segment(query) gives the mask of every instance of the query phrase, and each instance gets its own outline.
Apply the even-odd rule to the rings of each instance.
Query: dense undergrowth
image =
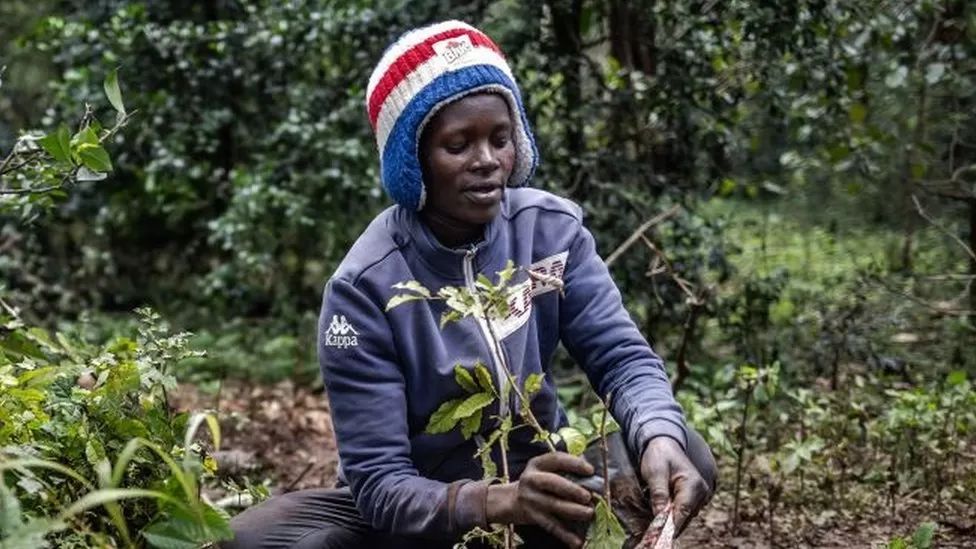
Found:
[[[895,12],[885,2],[688,2],[652,0],[585,1],[475,2],[450,14],[482,24],[511,53],[544,154],[537,185],[578,201],[635,319],[665,360],[690,422],[713,447],[723,472],[716,504],[728,512],[733,530],[761,524],[772,542],[796,533],[796,520],[830,529],[867,517],[917,516],[931,522],[890,547],[928,547],[946,515],[976,505],[976,281],[973,110],[976,12],[965,2],[922,0]],[[396,10],[367,0],[272,2],[94,0],[82,3],[13,0],[0,3],[0,30],[18,38],[0,46],[0,459],[0,548],[145,547],[192,549],[226,534],[226,513],[206,500],[214,479],[221,415],[176,413],[166,395],[179,383],[217,392],[226,379],[321,387],[315,353],[316,308],[324,280],[383,201],[361,95],[370,64],[396,32],[444,14],[441,0],[412,0]],[[563,353],[554,368],[573,418],[599,404]],[[107,75],[122,64],[127,101]],[[230,479],[228,486],[259,486],[261,479]]]

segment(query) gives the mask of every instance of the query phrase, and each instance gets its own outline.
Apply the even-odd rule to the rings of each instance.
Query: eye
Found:
[[[451,140],[446,142],[443,146],[444,150],[451,154],[459,154],[463,152],[467,145],[466,141],[460,140]]]
[[[500,132],[495,135],[492,140],[494,146],[498,148],[502,148],[508,145],[511,140],[511,131],[506,131],[504,132]]]

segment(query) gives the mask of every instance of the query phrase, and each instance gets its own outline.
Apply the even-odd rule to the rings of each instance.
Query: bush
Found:
[[[207,422],[215,445],[219,445],[219,427],[213,415],[172,413],[166,396],[177,384],[170,372],[174,364],[200,353],[187,349],[187,334],[170,334],[157,315],[148,310],[140,310],[141,325],[137,339],[115,337],[97,346],[70,335],[24,324],[11,307],[2,318],[0,353],[0,453],[3,459],[0,493],[5,511],[0,520],[0,547],[30,548],[111,546],[116,547],[198,547],[200,543],[228,537],[227,516],[199,498],[199,483],[215,471],[215,463],[195,439],[198,428]]]

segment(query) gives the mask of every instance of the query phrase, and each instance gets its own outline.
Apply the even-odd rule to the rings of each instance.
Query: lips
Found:
[[[482,183],[477,183],[465,186],[462,193],[472,202],[478,205],[491,206],[500,201],[503,193],[503,184],[492,182],[484,182]]]

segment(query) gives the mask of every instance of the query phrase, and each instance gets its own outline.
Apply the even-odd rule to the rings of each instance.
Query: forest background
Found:
[[[334,441],[315,356],[315,328],[323,283],[369,220],[389,203],[378,184],[378,161],[362,103],[369,72],[386,44],[407,28],[448,17],[466,20],[490,34],[511,58],[544,159],[534,185],[579,202],[635,320],[664,358],[687,417],[713,447],[722,470],[720,493],[686,536],[697,547],[976,547],[976,102],[976,4],[962,0],[701,0],[301,0],[4,0],[0,5],[0,509],[0,547],[197,547],[226,533],[226,517],[274,493],[329,484],[335,479]],[[556,363],[562,399],[581,418],[598,402],[564,352]]]

